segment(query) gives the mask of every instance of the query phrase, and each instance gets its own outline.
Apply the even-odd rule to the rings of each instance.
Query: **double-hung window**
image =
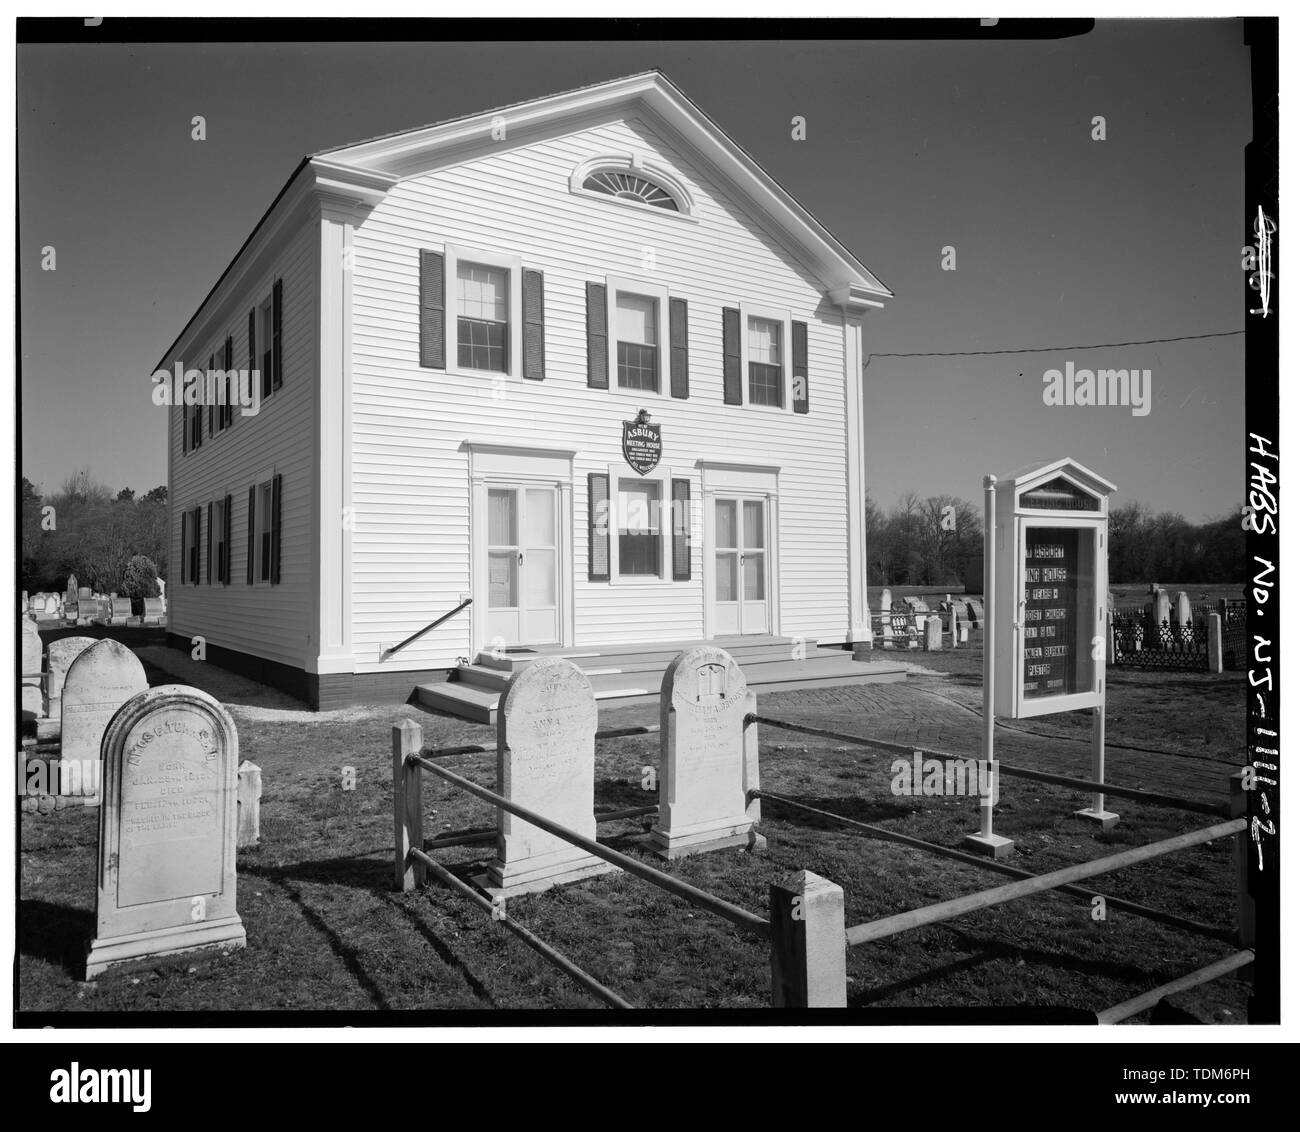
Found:
[[[751,316],[747,320],[746,332],[748,341],[748,400],[749,404],[784,407],[784,380],[782,343],[783,327],[779,321]]]
[[[654,297],[619,291],[616,299],[617,387],[659,393],[660,386],[658,302]]]
[[[510,372],[510,272],[505,269],[462,260],[456,264],[457,363],[460,368],[505,373]]]
[[[657,480],[621,477],[618,482],[616,521],[618,538],[618,577],[663,577],[662,484]]]

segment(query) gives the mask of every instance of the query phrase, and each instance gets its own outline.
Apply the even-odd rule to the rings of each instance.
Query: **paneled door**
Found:
[[[716,636],[768,633],[770,628],[768,511],[766,500],[733,496],[717,496],[712,510],[714,559],[713,625]]]
[[[539,645],[557,643],[560,638],[558,594],[558,491],[552,486],[516,485],[489,485],[487,503],[487,618],[488,644],[517,645]]]

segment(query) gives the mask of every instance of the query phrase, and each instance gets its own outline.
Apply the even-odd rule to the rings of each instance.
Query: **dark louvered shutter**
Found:
[[[213,522],[213,512],[214,504],[210,501],[207,505],[207,527],[208,535],[205,560],[206,584],[211,585],[213,581],[213,544],[215,540],[215,530]]]
[[[545,376],[545,323],[544,300],[544,275],[540,271],[524,269],[523,274],[523,314],[524,362],[523,376],[527,379],[543,380]]]
[[[608,474],[588,473],[588,523],[589,557],[588,580],[594,582],[610,580],[610,535],[609,478]]]
[[[274,584],[280,583],[281,551],[281,487],[282,477],[279,473],[273,477],[272,485],[271,518],[271,558],[270,581]]]
[[[444,257],[442,253],[422,249],[419,255],[419,363],[422,367],[442,369],[446,367],[445,319],[445,280]]]
[[[256,526],[256,505],[257,489],[255,485],[249,488],[248,501],[247,533],[248,537],[247,546],[246,583],[251,586],[254,582],[255,556]]]
[[[188,534],[189,530],[190,514],[187,510],[181,513],[181,583],[184,584],[190,581],[189,574],[188,548],[189,544]]]
[[[272,383],[273,390],[281,388],[283,380],[282,320],[283,306],[283,289],[282,280],[277,279],[273,286],[272,325],[273,378]]]
[[[691,526],[690,483],[688,479],[673,478],[672,483],[672,560],[672,576],[674,581],[691,581],[691,553],[690,534]]]
[[[248,335],[247,350],[249,377],[249,388],[251,393],[254,372],[257,368],[256,345],[256,308],[249,310],[248,319]]]
[[[742,404],[742,393],[740,319],[740,310],[732,308],[724,308],[722,312],[723,332],[723,362],[724,404]]]
[[[593,388],[609,389],[608,360],[608,342],[606,288],[603,284],[588,282],[586,286],[587,306],[587,350],[588,386]]]
[[[792,403],[795,413],[809,413],[808,368],[807,345],[807,323],[795,321],[792,325],[792,370],[793,384]]]
[[[214,354],[209,357],[207,372],[205,376],[205,398],[207,402],[207,430],[209,438],[214,435],[216,411],[218,407],[215,403],[215,383],[213,373],[216,366],[216,355]]]
[[[233,422],[233,411],[234,403],[237,397],[237,381],[230,376],[234,361],[233,352],[233,338],[229,334],[225,340],[224,351],[224,368],[226,372],[225,384],[226,388],[226,403],[223,410],[222,428],[230,427]]]
[[[189,441],[190,419],[189,406],[185,404],[183,400],[184,394],[183,386],[181,391],[182,401],[182,450],[185,455],[189,449]]]
[[[231,579],[231,542],[232,520],[232,495],[226,494],[224,501],[223,517],[224,523],[222,561],[221,581],[229,586]]]
[[[688,309],[686,300],[673,298],[669,302],[670,370],[670,385],[671,397],[685,399],[689,397],[688,348]]]

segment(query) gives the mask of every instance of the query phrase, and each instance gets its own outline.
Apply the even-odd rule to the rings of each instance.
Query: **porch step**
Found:
[[[757,694],[803,688],[823,688],[867,683],[896,682],[906,678],[904,665],[886,660],[857,661],[845,650],[811,646],[802,660],[791,659],[791,641],[770,637],[765,643],[749,642],[736,649],[726,648],[742,666],[749,687]],[[646,646],[641,650],[628,650],[627,644],[616,646],[624,651],[614,656],[600,654],[595,648],[558,650],[548,655],[565,655],[588,674],[599,708],[658,702],[663,669],[685,647],[702,642],[687,642],[680,645]],[[446,681],[417,686],[415,695],[422,706],[493,725],[500,696],[523,657],[513,655],[508,666],[496,667],[485,662],[491,658],[481,653],[476,664],[459,667]]]

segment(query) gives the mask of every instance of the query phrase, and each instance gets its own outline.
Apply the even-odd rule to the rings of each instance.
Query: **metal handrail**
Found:
[[[457,606],[398,644],[386,649],[380,654],[379,661],[383,662],[389,657],[443,623],[474,602],[472,598],[467,598]]]

